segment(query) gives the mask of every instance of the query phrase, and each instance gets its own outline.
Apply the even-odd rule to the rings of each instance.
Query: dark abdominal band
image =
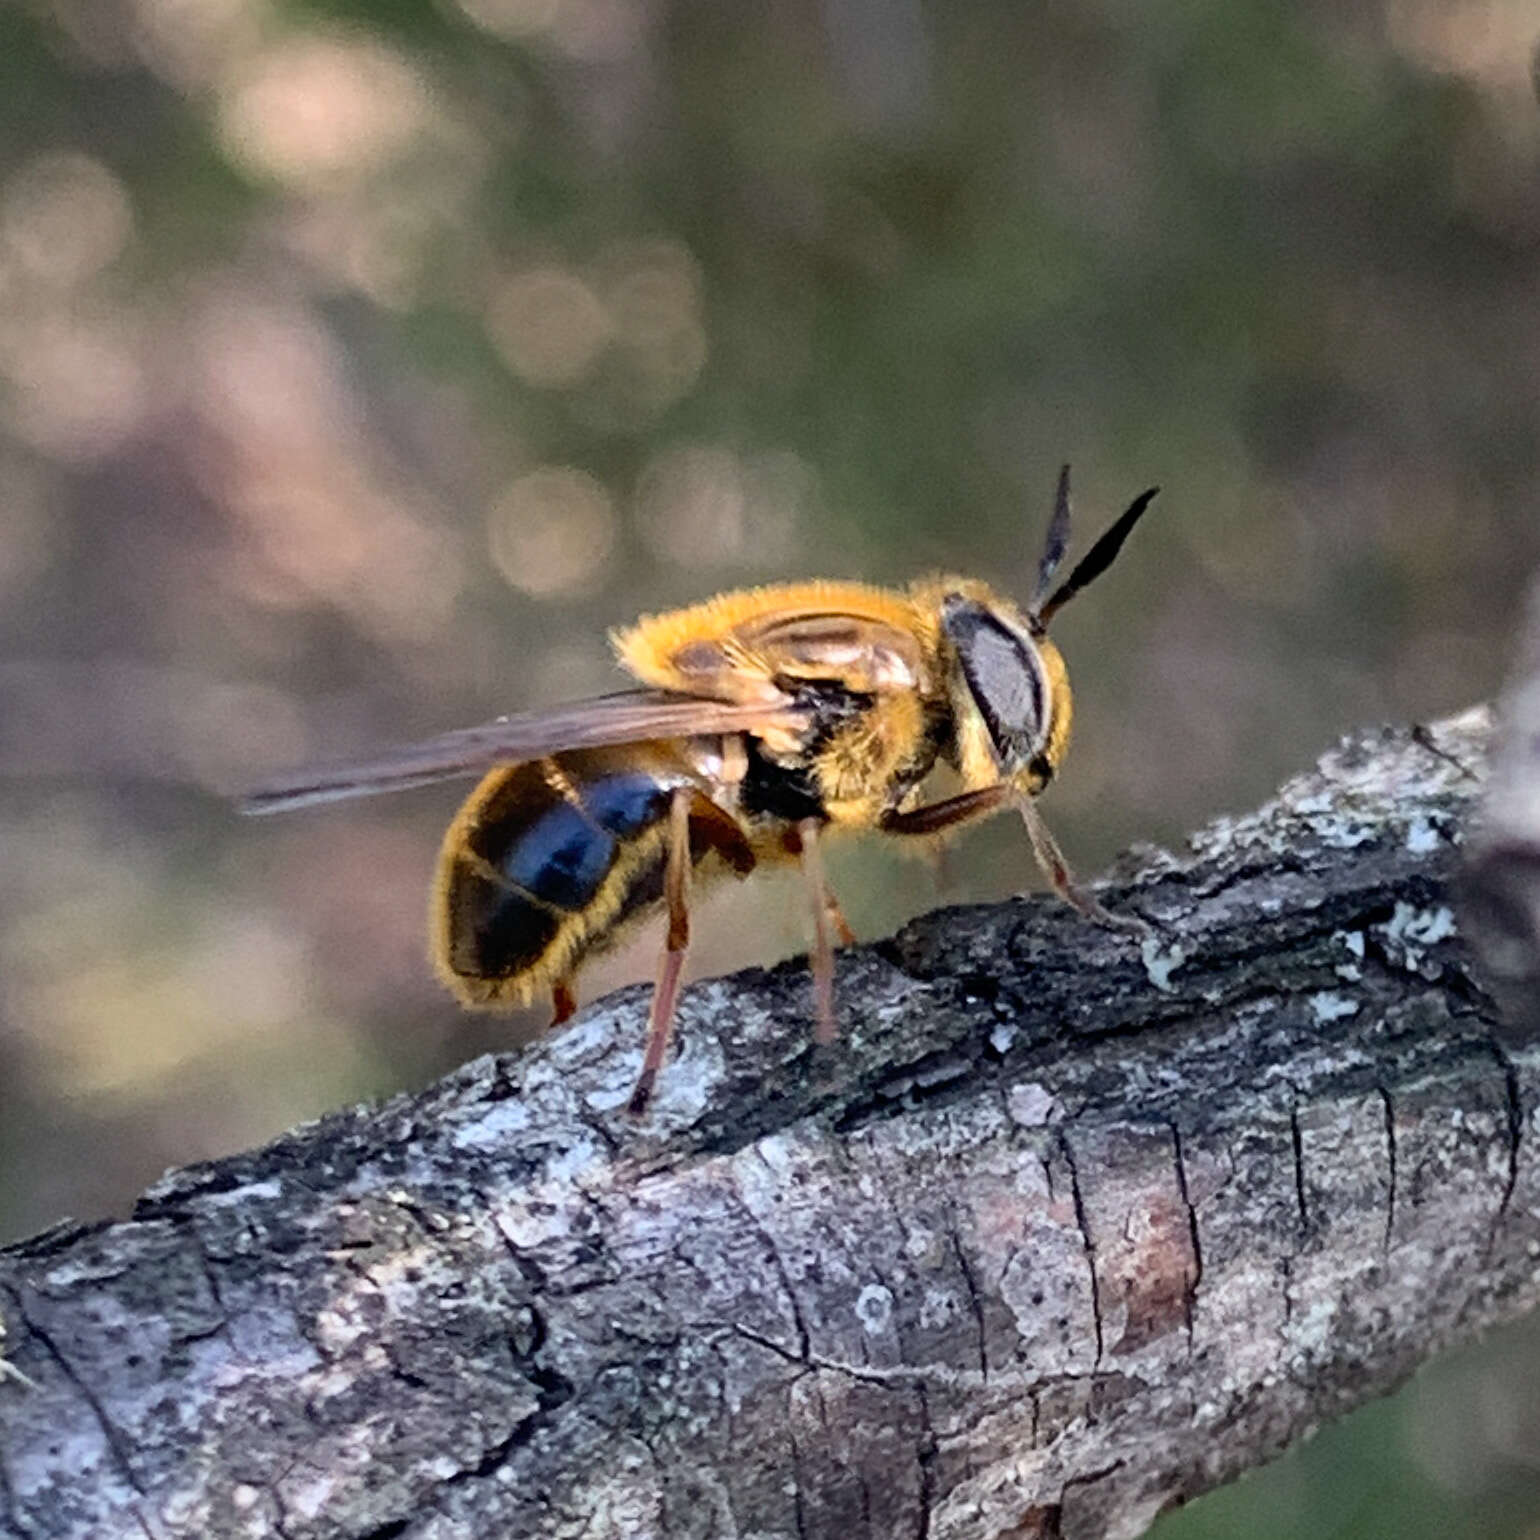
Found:
[[[465,850],[452,862],[447,884],[449,968],[465,979],[508,980],[538,968],[571,921],[591,904],[615,868],[623,847],[666,819],[673,786],[646,770],[619,768],[613,751],[580,751],[491,773],[473,797],[475,814],[464,827]],[[869,708],[873,700],[826,682],[784,681],[787,692],[813,713],[814,725],[793,766],[774,763],[752,735],[742,735],[748,763],[739,798],[739,811],[748,817],[794,823],[828,816],[810,770],[813,761],[839,728]],[[660,847],[655,858],[636,866],[609,927],[662,897],[665,856]],[[708,818],[691,820],[691,860],[698,863],[714,848],[741,874],[753,866],[753,855],[741,841],[736,845]]]
[[[456,918],[451,966],[465,977],[510,978],[537,963],[557,936],[564,914],[580,913],[593,899],[615,865],[621,845],[665,818],[671,790],[646,772],[610,774],[583,781],[578,764],[558,761],[581,802],[579,807],[550,785],[538,764],[515,767],[489,792],[476,823],[467,831],[468,847],[502,878],[500,882],[469,861],[458,864],[447,896]],[[661,858],[655,872],[646,866],[636,873],[622,911],[645,901],[649,882],[661,890]]]

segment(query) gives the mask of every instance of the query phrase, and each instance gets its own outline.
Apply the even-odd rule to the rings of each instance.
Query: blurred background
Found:
[[[1540,117],[1531,80],[1535,0],[966,0],[789,0],[737,8],[711,0],[10,0],[0,30],[0,1240],[58,1218],[119,1212],[162,1168],[247,1146],[328,1107],[424,1081],[541,1023],[461,1015],[424,965],[424,897],[438,838],[464,786],[243,823],[225,794],[264,773],[616,687],[606,628],[730,585],[814,574],[897,581],[941,565],[1028,592],[1059,462],[1074,462],[1082,542],[1148,483],[1166,489],[1115,570],[1055,628],[1077,682],[1077,744],[1047,809],[1072,859],[1092,873],[1132,838],[1172,842],[1210,814],[1250,806],[1354,724],[1436,717],[1495,691],[1540,535]],[[1268,1471],[1165,1522],[1162,1537],[1540,1536],[1540,1331],[1522,1329],[1435,1370]],[[802,949],[801,906],[775,878],[718,893],[696,927],[695,971],[715,972]],[[855,846],[832,858],[846,910],[867,936],[939,901],[931,871]],[[1023,838],[999,830],[958,850],[952,895],[996,897],[1033,880]],[[587,996],[651,973],[652,937],[586,974]]]

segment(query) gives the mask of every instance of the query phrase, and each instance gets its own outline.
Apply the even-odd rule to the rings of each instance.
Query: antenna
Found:
[[[1156,486],[1140,494],[1129,507],[1096,542],[1073,570],[1069,578],[1034,613],[1039,628],[1045,629],[1053,616],[1078,593],[1106,571],[1118,554],[1126,538],[1160,489]],[[1054,524],[1058,524],[1058,512],[1056,508]],[[1051,545],[1053,532],[1051,527],[1050,540]]]
[[[1048,595],[1053,577],[1064,556],[1068,542],[1071,518],[1070,495],[1070,466],[1066,464],[1061,467],[1053,512],[1039,566],[1037,582],[1028,614],[1037,618]]]

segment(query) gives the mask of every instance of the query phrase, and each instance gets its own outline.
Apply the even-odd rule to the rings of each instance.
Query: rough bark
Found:
[[[620,1112],[638,1062],[645,996],[626,991],[523,1056],[479,1059],[425,1093],[336,1115],[246,1156],[168,1175],[123,1224],[55,1230],[0,1255],[0,1296],[16,1364],[36,1385],[0,1384],[0,1535],[34,1537],[285,1537],[296,1540],[668,1537],[741,1540],[1135,1536],[1159,1510],[1269,1457],[1316,1423],[1390,1389],[1432,1352],[1531,1306],[1538,1291],[1540,1172],[1531,1131],[1540,1094],[1540,1053],[1506,1043],[1457,933],[1445,891],[1485,751],[1485,716],[1475,712],[1425,735],[1390,730],[1349,741],[1259,811],[1207,827],[1184,856],[1143,852],[1101,896],[1161,927],[1143,946],[1040,898],[940,912],[840,959],[841,1044],[815,1052],[806,1029],[808,979],[801,964],[704,984],[686,993],[678,1054],[641,1126]]]

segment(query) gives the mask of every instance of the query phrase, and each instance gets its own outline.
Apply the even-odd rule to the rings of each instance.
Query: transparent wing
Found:
[[[467,775],[563,751],[661,739],[779,727],[798,728],[810,722],[809,715],[788,705],[730,703],[660,690],[622,692],[566,706],[506,716],[484,725],[447,733],[433,739],[387,751],[371,759],[302,768],[253,787],[238,800],[241,812],[257,815],[290,810],[317,803],[385,793]]]

